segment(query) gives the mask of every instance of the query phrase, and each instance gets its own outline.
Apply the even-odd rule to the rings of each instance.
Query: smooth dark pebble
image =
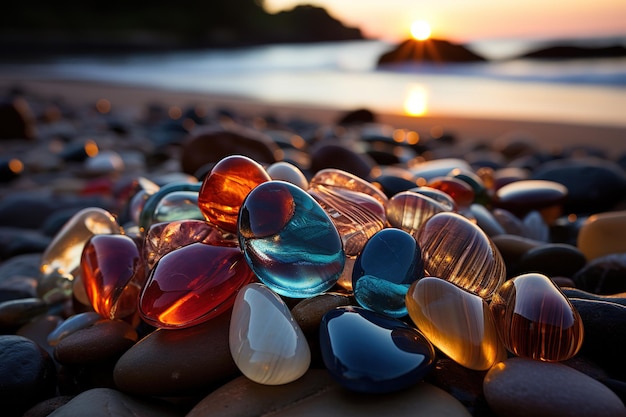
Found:
[[[0,329],[16,329],[25,324],[37,316],[44,313],[48,310],[48,305],[42,300],[38,298],[24,298],[20,299],[5,301],[0,303]]]
[[[70,395],[63,395],[61,396],[56,396],[45,400],[35,405],[29,409],[24,413],[22,417],[47,417],[53,412],[60,407],[68,403],[74,397]]]
[[[370,182],[373,168],[377,166],[376,162],[366,154],[358,153],[342,145],[326,143],[321,143],[311,149],[311,163],[310,170],[312,174],[324,169],[331,168],[339,169],[350,173]]]
[[[626,292],[626,253],[624,254],[612,254],[603,256],[589,261],[585,266],[575,273],[572,277],[579,289],[597,294],[607,295]]]
[[[532,272],[538,272],[551,277],[560,276],[571,277],[582,268],[586,263],[586,259],[583,253],[579,249],[574,246],[566,244],[549,243],[529,250],[521,256],[517,264],[516,271],[517,274]]]

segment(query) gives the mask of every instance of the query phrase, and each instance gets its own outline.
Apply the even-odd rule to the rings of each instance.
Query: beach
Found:
[[[7,416],[148,415],[157,417],[359,415],[494,417],[532,415],[626,415],[623,351],[626,342],[625,249],[626,126],[594,122],[508,118],[492,114],[471,117],[451,111],[422,116],[288,102],[119,82],[64,79],[3,71],[0,80],[6,126],[35,128],[23,137],[3,136],[0,193],[0,397]],[[13,111],[16,98],[30,105],[31,114]]]

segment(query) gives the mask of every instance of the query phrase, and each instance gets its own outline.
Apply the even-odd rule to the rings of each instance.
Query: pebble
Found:
[[[577,288],[597,294],[604,295],[626,292],[626,253],[621,253],[617,254],[611,254],[596,258],[589,262],[571,277],[576,284]]]
[[[579,371],[558,363],[551,363],[519,358],[511,358],[494,366],[485,376],[483,388],[485,396],[490,406],[497,415],[504,417],[530,416],[545,417],[560,416],[565,417],[581,416],[598,417],[611,416],[615,417],[626,416],[626,408],[617,395],[604,385]]]
[[[595,214],[587,218],[580,228],[577,237],[577,246],[585,256],[590,261],[603,256],[626,252],[626,225],[626,211],[615,211]]]
[[[11,329],[15,330],[19,327],[25,324],[35,317],[46,312],[48,307],[44,301],[38,298],[24,298],[0,302],[0,329]]]

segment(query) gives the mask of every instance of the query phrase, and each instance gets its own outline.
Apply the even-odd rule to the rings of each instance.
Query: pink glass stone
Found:
[[[101,208],[92,207],[81,210],[72,216],[55,236],[42,255],[41,270],[45,276],[55,272],[73,278],[79,271],[81,259],[81,254],[87,241],[93,236],[99,234],[116,234],[121,232],[121,228],[116,219],[111,213]]]
[[[342,170],[329,168],[318,171],[311,179],[310,185],[324,185],[330,187],[336,187],[366,194],[377,200],[384,206],[389,198],[379,189],[368,182],[348,172]]]
[[[433,199],[423,194],[411,191],[404,191],[394,195],[388,202],[386,206],[386,211],[387,219],[390,225],[405,231],[415,237],[423,224],[431,217],[436,214],[443,212],[450,211],[448,207]]]
[[[470,369],[479,370],[487,370],[500,361],[506,359],[506,351],[499,337],[493,316],[486,301],[480,297],[444,280],[433,277],[426,277],[413,283],[408,290],[405,301],[410,318],[426,337],[430,341],[445,354],[459,364]]]
[[[140,296],[139,311],[144,320],[155,327],[168,328],[185,328],[204,322],[222,313],[233,306],[238,289],[250,282],[254,276],[238,247],[215,246],[202,243],[194,243],[171,252],[162,257],[152,270]]]
[[[418,233],[418,242],[421,248],[424,261],[424,267],[427,275],[440,277],[488,300],[506,279],[506,268],[500,252],[487,235],[478,226],[459,214],[450,212],[444,212],[435,215],[426,221]]]
[[[158,223],[151,226],[146,234],[143,247],[143,258],[146,263],[147,269],[151,270],[161,257],[172,251],[193,243],[202,243],[220,246],[237,247],[237,239],[235,235],[224,232],[208,222],[200,220],[180,220],[177,221]]]
[[[81,262],[81,275],[89,301],[96,312],[108,319],[120,319],[128,316],[136,312],[138,295],[145,280],[145,275],[138,248],[133,239],[125,235],[95,235],[87,242],[82,253]]]
[[[346,256],[355,256],[359,254],[370,237],[385,227],[386,221],[385,208],[379,201],[367,194],[351,190],[317,184],[312,184],[307,192],[313,197],[330,217],[341,237]]]
[[[573,357],[582,347],[584,331],[582,320],[577,311],[555,283],[546,276],[538,273],[530,273],[515,277],[505,282],[496,292],[491,301],[490,308],[493,313],[502,340],[508,350],[521,357],[546,361],[562,361]]]
[[[231,233],[237,233],[237,221],[240,207],[248,193],[259,184],[271,180],[271,178],[260,164],[245,156],[235,155],[224,158],[217,163],[203,181],[198,198],[198,204],[203,214],[208,221]]]

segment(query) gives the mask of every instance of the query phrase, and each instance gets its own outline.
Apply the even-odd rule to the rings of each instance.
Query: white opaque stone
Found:
[[[280,161],[270,165],[266,170],[266,171],[273,180],[281,180],[289,182],[306,191],[309,185],[309,184],[307,179],[301,170],[296,166],[290,163],[284,161]]]
[[[240,371],[251,380],[258,383],[268,385],[280,385],[295,381],[299,378],[308,370],[310,363],[310,349],[303,333],[287,307],[280,297],[263,284],[253,283],[241,288],[234,303],[231,319],[229,334],[229,342],[231,354]]]

